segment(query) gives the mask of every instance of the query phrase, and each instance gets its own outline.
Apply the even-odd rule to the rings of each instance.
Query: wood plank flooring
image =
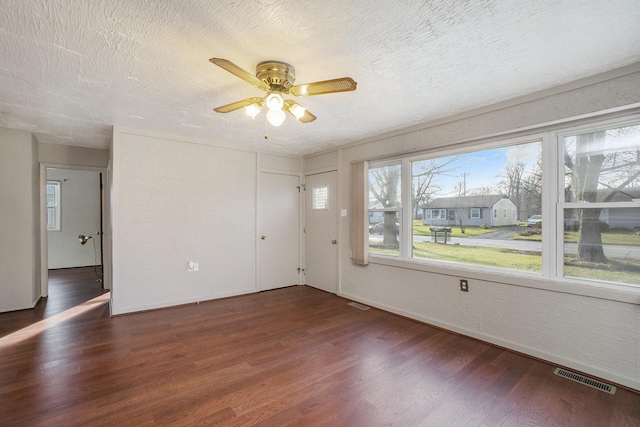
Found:
[[[36,322],[55,315],[77,305],[107,292],[102,287],[102,283],[95,281],[100,271],[92,267],[86,267],[49,270],[49,296],[40,300],[33,309],[22,310],[0,314],[0,337],[4,336]]]
[[[34,333],[18,332],[0,338],[0,426],[143,426],[147,425],[186,426],[202,424],[232,426],[624,426],[640,426],[640,395],[620,388],[614,396],[552,375],[553,366],[374,309],[364,311],[348,306],[346,300],[304,285],[250,295],[111,318],[106,303],[97,300],[46,320],[52,322]]]

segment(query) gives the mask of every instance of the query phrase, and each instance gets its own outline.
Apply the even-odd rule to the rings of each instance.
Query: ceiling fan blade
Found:
[[[220,113],[226,113],[231,112],[250,105],[255,103],[261,105],[264,99],[260,97],[253,97],[239,101],[219,107],[215,108],[214,111]]]
[[[292,115],[298,120],[303,123],[308,123],[314,121],[317,117],[311,113],[305,108],[296,102],[292,100],[285,100],[284,105],[284,109]],[[299,113],[302,112],[302,114]]]
[[[339,92],[352,91],[356,89],[357,84],[350,76],[341,78],[304,84],[294,86],[289,89],[289,93],[290,93],[296,96],[309,96],[333,93]]]
[[[231,62],[225,59],[217,58],[212,58],[208,61],[224,69],[249,83],[263,90],[269,91],[271,87],[250,73]]]

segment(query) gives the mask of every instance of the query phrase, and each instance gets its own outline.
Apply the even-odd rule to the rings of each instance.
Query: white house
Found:
[[[449,197],[435,199],[423,207],[423,225],[448,226],[458,225],[461,221],[468,226],[505,226],[517,224],[517,207],[507,195],[487,195],[483,196]]]

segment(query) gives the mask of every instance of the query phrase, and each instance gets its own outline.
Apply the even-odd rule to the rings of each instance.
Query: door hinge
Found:
[[[298,273],[303,272],[306,270],[303,268],[297,268]]]
[[[305,184],[300,184],[302,185],[295,187],[297,188],[300,193],[302,191],[300,190],[305,191],[306,191]]]

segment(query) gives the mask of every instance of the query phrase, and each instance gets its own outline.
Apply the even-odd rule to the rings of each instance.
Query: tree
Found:
[[[625,188],[638,180],[640,173],[640,149],[637,144],[637,140],[626,149],[615,149],[607,150],[606,137],[617,138],[630,134],[640,134],[640,127],[624,128],[579,135],[573,139],[565,139],[564,150],[564,163],[570,182],[570,194],[576,202],[610,202],[617,193],[624,193]],[[607,262],[602,243],[600,218],[601,208],[596,208],[579,209],[579,230],[577,256],[578,260],[590,262]],[[609,189],[608,193],[602,200],[598,200],[598,188]],[[570,147],[573,153],[569,151]]]
[[[444,158],[425,160],[413,163],[412,180],[413,187],[412,204],[414,218],[417,218],[420,206],[427,204],[433,195],[440,191],[440,186],[431,184],[435,176],[451,172],[455,168],[447,167],[457,159],[457,157]]]
[[[489,186],[482,186],[484,187],[480,187],[469,190],[469,195],[472,196],[487,196],[491,195],[496,194],[496,190]]]
[[[466,227],[466,221],[468,217],[468,208],[463,202],[465,196],[466,198],[466,184],[464,181],[460,181],[455,184],[454,190],[457,194],[456,201],[455,217],[460,229],[461,233],[464,234]]]
[[[503,179],[500,183],[504,194],[505,194],[513,201],[516,206],[517,212],[522,212],[523,190],[523,178],[525,170],[525,164],[521,161],[514,162],[508,163],[504,166]]]
[[[372,197],[381,204],[383,208],[393,208],[400,205],[400,186],[401,166],[398,164],[373,168],[369,170],[369,187],[370,199]],[[396,224],[397,220],[397,211],[384,211],[384,220],[383,245],[394,248],[399,248],[399,243],[397,233],[398,228]]]

